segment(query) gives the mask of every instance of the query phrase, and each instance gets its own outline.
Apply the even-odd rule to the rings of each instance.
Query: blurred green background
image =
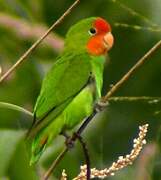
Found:
[[[52,32],[48,39],[41,44],[27,59],[5,82],[0,85],[0,101],[16,104],[32,111],[37,97],[39,93],[43,76],[54,62],[55,58],[63,48],[63,39],[69,27],[81,19],[92,16],[100,16],[105,18],[111,23],[115,40],[115,45],[109,54],[110,62],[105,69],[103,94],[125,74],[137,61],[142,56],[161,38],[161,20],[161,0],[133,0],[129,1],[125,0],[116,1],[108,0],[81,0],[81,2],[54,32]],[[161,180],[160,126],[161,122],[161,50],[158,50],[120,89],[115,94],[115,96],[141,97],[136,100],[122,99],[115,101],[111,99],[110,103],[107,109],[96,117],[84,132],[83,136],[87,143],[89,149],[92,167],[101,168],[109,167],[112,162],[116,160],[118,156],[128,154],[132,148],[133,138],[137,136],[138,130],[138,126],[149,122],[149,129],[147,137],[147,144],[134,164],[116,173],[114,177],[109,177],[110,180]],[[53,22],[57,20],[73,1],[67,0],[0,0],[0,64],[2,68],[2,72],[5,72],[32,44]],[[32,120],[28,115],[3,108],[0,108],[0,179],[23,180],[35,180],[40,179],[62,148],[64,144],[63,138],[61,137],[54,141],[44,154],[36,167],[29,167],[29,158],[26,147],[24,143],[24,134],[31,124]],[[80,165],[85,164],[80,145],[77,142],[75,148],[68,153],[58,167],[51,179],[59,179],[62,169],[66,169],[70,179],[78,174]],[[138,25],[145,28],[139,29],[116,26],[116,23],[124,23],[130,25]],[[143,96],[152,97],[143,100]],[[150,27],[153,30],[145,30]],[[134,11],[139,12],[138,16]],[[132,9],[124,7],[127,6]]]

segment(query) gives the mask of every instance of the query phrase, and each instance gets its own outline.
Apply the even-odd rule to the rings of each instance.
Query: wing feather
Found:
[[[87,83],[90,76],[91,69],[90,62],[90,57],[86,54],[85,54],[77,55],[67,55],[61,56],[51,69],[47,74],[43,82],[40,94],[36,103],[35,107],[34,112],[36,119],[42,119],[51,111],[58,108],[60,105],[64,104],[67,101],[78,94],[81,90],[83,88],[84,88]],[[67,106],[62,106],[64,107],[59,111],[61,111]]]

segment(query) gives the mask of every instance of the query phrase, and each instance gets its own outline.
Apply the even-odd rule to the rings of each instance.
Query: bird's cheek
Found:
[[[87,46],[87,50],[89,54],[96,56],[102,55],[106,53],[106,49],[103,43],[103,37],[93,37],[88,41]]]

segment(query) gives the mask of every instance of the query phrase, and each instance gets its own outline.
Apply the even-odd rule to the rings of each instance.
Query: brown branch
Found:
[[[46,173],[45,174],[43,178],[43,180],[47,180],[50,176],[53,171],[54,168],[55,170],[55,168],[60,161],[61,161],[68,150],[68,149],[66,146],[59,155],[54,162],[50,167]]]
[[[125,75],[121,78],[121,80],[116,83],[106,95],[107,96],[103,97],[101,101],[104,103],[106,103],[109,99],[119,88],[124,83],[130,78],[137,69],[143,65],[143,64],[156,50],[160,48],[161,44],[161,40],[153,46],[144,56],[140,59],[139,60]],[[85,119],[83,123],[77,131],[76,134],[81,135],[81,134],[89,123],[90,123],[93,118],[99,112],[94,108],[93,114]],[[52,172],[53,172],[60,161],[59,161],[56,159],[51,166],[47,171],[48,177],[50,176]],[[77,136],[75,136],[75,133],[74,133],[70,141],[73,143],[77,140]],[[63,158],[62,156],[66,156],[65,155],[69,150],[69,148],[67,146],[65,153],[60,153],[64,155],[61,156],[61,160]],[[46,180],[49,178],[45,179]]]
[[[55,169],[58,164],[65,155],[70,149],[71,148],[67,145],[69,144],[73,144],[73,146],[75,141],[76,141],[83,131],[88,124],[91,119],[95,116],[96,112],[95,110],[94,113],[90,116],[85,119],[83,123],[77,131],[76,133],[73,133],[72,137],[68,140],[68,144],[66,144],[66,147],[65,147],[57,158],[58,159],[54,160],[52,164],[47,171],[44,176],[43,180],[47,180]]]
[[[109,98],[110,97],[118,90],[120,86],[122,86],[124,82],[125,82],[133,75],[135,71],[145,63],[145,61],[147,61],[150,56],[152,56],[153,53],[161,47],[161,40],[155,44],[140,60],[124,75],[111,89],[102,99],[103,102],[107,102],[107,101]]]
[[[82,147],[84,154],[86,162],[86,179],[89,180],[90,180],[91,174],[91,172],[90,165],[91,167],[90,162],[90,158],[86,143],[84,142],[82,137],[78,135],[77,138],[79,141]]]
[[[159,27],[147,27],[141,26],[134,24],[136,25],[132,24],[128,24],[116,22],[113,24],[115,27],[122,28],[128,28],[129,29],[130,28],[137,31],[138,30],[148,31],[157,33],[161,33],[161,28]]]
[[[141,101],[146,101],[150,104],[155,104],[160,102],[161,101],[161,97],[157,97],[143,96],[134,96],[136,97],[130,96],[112,96],[114,97],[110,97],[108,100],[111,102],[117,102],[126,101],[130,102]]]
[[[81,145],[83,149],[86,161],[87,167],[87,180],[91,179],[90,178],[90,161],[89,157],[88,150],[85,143],[82,138],[82,137],[75,133],[74,133],[72,138],[71,139],[70,141],[69,139],[69,144],[73,143],[76,139],[74,138],[77,138],[81,144]],[[61,161],[66,153],[66,152],[71,148],[67,145],[62,151],[53,163],[45,174],[43,178],[41,179],[43,180],[47,180],[50,176],[55,168],[56,168],[57,164]]]
[[[157,27],[158,29],[159,25],[154,22],[150,19],[139,13],[133,9],[122,3],[118,0],[111,0],[112,2],[117,4],[119,6],[125,11],[126,11],[133,16],[136,17],[140,18],[142,20],[149,25],[153,27]]]
[[[77,6],[76,5],[80,2],[80,0],[76,0],[65,12],[50,28],[32,45],[18,60],[5,74],[1,76],[0,81],[0,83],[6,79],[21,63],[28,57],[31,52],[33,52],[34,49],[37,48],[37,47],[48,35],[54,28],[62,22],[67,15],[69,15],[73,8]]]
[[[9,15],[4,13],[0,13],[0,26],[4,28],[6,28],[15,33],[17,37],[20,37],[18,38],[29,40],[29,39],[33,40],[38,39],[43,33],[44,35],[47,30],[47,28],[45,25],[39,24],[32,24],[26,21],[21,19],[15,18]],[[48,35],[44,41],[47,45],[54,49],[54,51],[59,52],[63,49],[64,43],[63,39],[54,33],[52,33]]]

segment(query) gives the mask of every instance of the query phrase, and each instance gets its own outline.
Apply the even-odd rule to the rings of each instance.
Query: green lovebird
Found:
[[[34,109],[34,119],[32,127],[29,131],[28,136],[32,141],[31,159],[30,164],[37,162],[48,145],[60,134],[73,128],[81,122],[87,117],[91,115],[94,107],[101,97],[101,92],[103,81],[103,73],[106,55],[109,50],[113,46],[114,40],[113,36],[111,32],[111,27],[107,21],[99,17],[93,17],[82,20],[71,27],[66,36],[64,49],[60,56],[58,56],[55,63],[43,80],[42,87]]]

